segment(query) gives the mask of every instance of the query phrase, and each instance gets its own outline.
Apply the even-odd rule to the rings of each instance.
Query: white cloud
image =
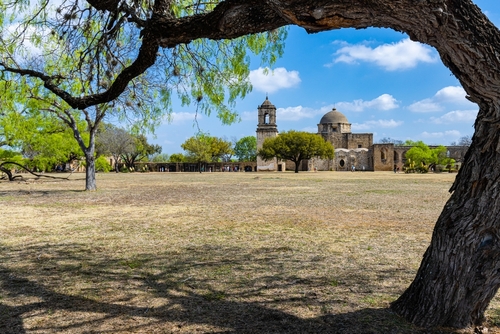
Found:
[[[448,103],[472,103],[466,99],[466,93],[464,89],[462,87],[458,86],[449,86],[444,88],[443,88],[436,93],[434,97],[435,100],[439,102]]]
[[[451,131],[438,132],[434,132],[430,133],[425,131],[426,132],[421,133],[421,137],[429,139],[444,138],[451,138],[449,137],[457,138],[460,136],[460,132],[457,130],[449,130]]]
[[[373,120],[367,121],[363,123],[353,123],[352,126],[352,130],[354,131],[358,131],[367,130],[375,128],[395,128],[400,126],[405,122],[401,121],[396,121],[392,119],[388,120]]]
[[[349,44],[339,49],[335,54],[334,63],[342,62],[350,64],[354,64],[360,61],[372,63],[383,68],[388,71],[402,70],[416,67],[421,62],[428,63],[432,63],[436,62],[438,58],[433,55],[433,50],[429,47],[417,42],[414,42],[407,38],[396,43],[388,44],[384,44],[373,48],[366,46],[366,43],[354,45]]]
[[[339,102],[334,105],[332,104],[323,106],[318,109],[300,106],[294,106],[283,108],[277,108],[276,112],[278,121],[298,121],[304,119],[312,119],[316,118],[319,120],[325,114],[333,109],[334,107],[341,112],[350,111],[354,111],[358,112],[367,109],[388,110],[393,109],[398,107],[398,103],[395,98],[388,94],[384,94],[370,101],[356,100],[352,102]],[[241,114],[241,118],[246,121],[251,120],[257,120],[256,111],[246,111]]]
[[[445,114],[440,117],[431,117],[431,122],[438,124],[462,123],[468,123],[473,124],[477,116],[478,110],[455,110],[457,111],[452,111]]]
[[[281,67],[273,70],[267,69],[267,75],[266,73],[266,69],[262,68],[257,69],[250,72],[249,77],[253,87],[254,88],[259,91],[267,93],[272,93],[277,91],[281,89],[289,88],[297,86],[301,81],[298,71],[287,71],[285,68]]]
[[[257,116],[258,118],[257,111],[257,107],[255,111],[248,111],[242,112],[240,116],[243,121],[247,121],[254,120],[256,123],[257,121]]]
[[[276,112],[278,121],[298,121],[302,119],[309,119],[319,117],[332,110],[333,105],[327,105],[329,106],[324,106],[319,109],[315,109],[307,107],[300,106],[281,108],[277,108]],[[240,114],[243,121],[253,120],[257,121],[257,111],[247,111]]]
[[[398,107],[398,103],[396,99],[391,95],[387,94],[384,94],[374,99],[369,101],[365,101],[361,99],[350,102],[340,102],[335,105],[340,110],[345,111],[349,111],[360,112],[366,109],[389,110],[394,109]]]
[[[474,105],[473,103],[466,99],[466,93],[462,87],[458,86],[449,86],[443,88],[436,93],[432,98],[427,98],[416,102],[412,104],[408,107],[409,110],[415,112],[432,112],[441,111],[445,110],[447,104],[457,105],[462,106],[466,106],[470,107]]]
[[[309,108],[305,108],[301,106],[295,106],[297,107],[277,108],[276,113],[278,114],[276,115],[277,119],[282,120],[296,121],[305,118],[312,118],[315,114],[313,110]]]
[[[422,112],[420,113],[428,112],[432,112],[441,111],[445,108],[430,98],[428,98],[423,100],[416,102],[412,104],[408,107],[409,110],[415,112]]]
[[[318,117],[318,115],[322,115],[326,113],[331,110],[333,106],[331,104],[330,106],[326,106],[319,109],[314,109],[300,106],[283,108],[277,108],[276,113],[277,111],[277,116],[276,116],[278,120],[295,121],[306,118],[311,118]]]

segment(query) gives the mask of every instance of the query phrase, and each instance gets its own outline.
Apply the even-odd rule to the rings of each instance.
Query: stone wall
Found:
[[[394,163],[394,144],[391,143],[387,144],[374,144],[372,148],[373,152],[373,169],[376,171],[393,171],[395,166]]]
[[[373,134],[369,133],[357,133],[355,134],[351,133],[347,133],[349,134],[345,134],[347,138],[347,146],[343,146],[342,148],[353,149],[362,148],[369,148],[372,146],[373,142]],[[334,147],[336,148],[340,148],[342,147]]]
[[[369,149],[365,148],[357,148],[352,150],[344,149],[335,149],[334,165],[332,166],[332,170],[337,171],[351,171],[353,165],[356,171],[367,171],[372,170],[370,159],[371,154]]]

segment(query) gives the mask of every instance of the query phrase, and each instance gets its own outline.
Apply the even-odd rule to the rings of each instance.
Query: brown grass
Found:
[[[407,324],[387,310],[389,303],[397,298],[411,282],[430,239],[433,226],[447,198],[455,174],[411,175],[388,173],[319,172],[315,173],[203,173],[98,174],[98,192],[83,192],[84,180],[63,181],[1,182],[0,188],[0,333],[416,333],[434,333],[451,331],[424,331]],[[499,300],[495,299],[488,314],[490,333],[500,333],[496,325],[500,323]]]

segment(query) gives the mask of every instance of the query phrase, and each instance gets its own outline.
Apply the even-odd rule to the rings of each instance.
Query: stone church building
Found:
[[[333,145],[335,152],[334,160],[317,158],[302,161],[301,171],[308,171],[316,170],[349,171],[353,169],[360,171],[392,171],[396,168],[402,170],[406,161],[405,154],[411,147],[407,146],[397,146],[392,143],[373,144],[373,133],[351,133],[351,125],[345,115],[334,108],[321,118],[318,125],[318,134]],[[276,113],[276,108],[267,98],[258,108],[258,123],[256,132],[257,138],[257,149],[261,148],[265,139],[278,136]],[[276,159],[269,161],[265,161],[257,157],[257,171],[281,171],[294,169],[294,163],[289,161],[283,162]],[[457,164],[461,163],[467,150],[465,146],[448,146],[448,156],[456,160]]]

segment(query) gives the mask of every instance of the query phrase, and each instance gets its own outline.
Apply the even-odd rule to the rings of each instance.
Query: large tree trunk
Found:
[[[425,254],[414,281],[399,299],[392,304],[392,310],[418,325],[427,327],[434,326],[466,327],[479,324],[483,321],[486,308],[500,286],[500,227],[499,223],[500,209],[500,162],[498,125],[483,121],[477,121],[473,143],[466,157],[466,162],[457,176],[452,195],[436,224],[431,243]],[[481,109],[480,115],[484,115],[486,111]],[[498,112],[500,106],[494,108]]]

